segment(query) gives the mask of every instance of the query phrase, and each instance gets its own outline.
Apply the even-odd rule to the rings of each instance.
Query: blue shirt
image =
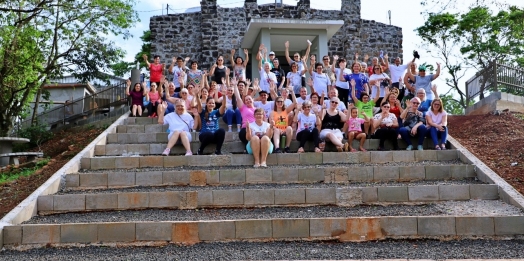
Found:
[[[200,131],[200,133],[204,133],[209,132],[213,133],[217,131],[219,128],[219,119],[221,115],[218,109],[214,110],[211,112],[209,112],[207,118],[205,116],[206,112],[204,108],[200,114],[202,127]]]
[[[422,112],[424,117],[425,117],[425,116],[429,109],[431,105],[432,100],[427,99],[423,101],[422,101],[418,108],[418,111]]]
[[[429,100],[433,100],[435,98],[433,93],[431,89],[431,83],[433,80],[433,74],[431,74],[423,77],[421,76],[416,75],[415,78],[415,84],[416,90],[421,89],[421,88],[425,90],[427,99]]]
[[[352,79],[356,81],[355,88],[355,94],[357,99],[359,99],[361,94],[361,93],[365,91],[364,85],[368,83],[369,81],[368,77],[364,74],[360,73],[354,74],[356,73],[351,73],[353,74],[348,74],[344,75],[344,78],[349,84]],[[349,86],[349,99],[352,100],[352,88],[350,83]]]

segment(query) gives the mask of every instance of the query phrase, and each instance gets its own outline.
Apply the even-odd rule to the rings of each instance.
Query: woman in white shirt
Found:
[[[314,141],[315,152],[320,153],[321,151],[319,147],[319,130],[321,126],[320,118],[314,113],[311,110],[312,105],[310,101],[305,101],[302,105],[302,111],[297,114],[294,119],[293,123],[294,123],[297,135],[297,139],[300,143],[297,153],[304,153],[304,148],[306,141]]]
[[[374,72],[369,78],[369,82],[372,87],[371,88],[371,97],[376,97],[376,93],[378,92],[380,93],[379,97],[380,97],[378,101],[375,103],[378,105],[382,103],[382,100],[385,95],[385,87],[386,89],[390,85],[391,81],[390,77],[382,71],[382,66],[378,65],[374,65],[373,68],[373,72]]]
[[[340,100],[342,104],[347,105],[349,100],[349,84],[347,81],[345,82],[340,81],[339,77],[338,77],[341,73],[341,69],[343,75],[347,75],[352,74],[350,70],[344,67],[341,67],[340,66],[341,63],[344,63],[344,66],[346,61],[344,58],[340,58],[336,55],[333,57],[334,61],[331,68],[334,73],[335,73],[336,79],[335,85],[338,92],[338,97]],[[339,67],[339,68],[334,68],[336,63]]]
[[[247,143],[246,148],[248,154],[253,154],[255,163],[254,166],[255,168],[262,167],[267,167],[266,163],[268,154],[272,153],[274,147],[270,139],[273,133],[273,126],[267,122],[263,121],[265,113],[262,108],[258,108],[254,110],[255,121],[250,123],[246,125],[246,139],[250,141]]]
[[[169,126],[168,144],[162,155],[168,156],[172,147],[176,144],[182,144],[186,150],[186,156],[192,155],[190,144],[192,137],[190,131],[198,127],[192,116],[188,112],[187,114],[185,103],[184,101],[179,99],[175,103],[175,111],[164,116],[164,112],[165,112],[168,106],[167,102],[164,102],[158,106],[160,112],[158,116],[158,123],[164,125],[168,124]]]
[[[325,73],[322,72],[323,68],[323,67],[322,63],[316,63],[316,60],[314,55],[312,55],[310,59],[310,67],[309,72],[313,81],[313,85],[314,91],[312,89],[312,92],[323,93],[328,93],[331,83],[329,76]],[[315,68],[315,71],[313,71],[313,68]]]

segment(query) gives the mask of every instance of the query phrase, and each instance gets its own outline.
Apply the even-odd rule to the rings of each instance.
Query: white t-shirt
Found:
[[[369,97],[376,97],[376,93],[380,88],[380,93],[379,97],[384,97],[385,95],[385,87],[383,86],[381,86],[381,81],[378,81],[380,79],[390,79],[388,75],[384,73],[380,74],[372,74],[369,78],[370,82],[372,80],[377,80],[377,82],[371,87],[371,96]]]
[[[349,89],[349,82],[343,82],[339,80],[340,72],[341,69],[339,68],[335,68],[336,84],[336,86],[345,89]],[[351,70],[344,68],[343,71],[343,75],[347,74],[351,74]]]
[[[230,99],[226,96],[223,96],[226,103],[226,109],[233,109],[232,99]]]
[[[184,66],[185,67],[178,67],[178,65],[177,65],[173,67],[173,81],[176,88],[178,88],[180,87],[180,83],[178,81],[178,77],[184,72],[188,70],[189,70],[189,68]],[[184,82],[187,82],[187,72],[184,77]]]
[[[266,132],[269,127],[270,129],[270,124],[267,122],[263,121],[261,126],[260,126],[255,122],[249,123],[249,126],[251,131],[251,135],[253,136],[257,136],[262,137]]]
[[[328,91],[328,86],[331,86],[331,82],[327,74],[323,73],[320,74],[315,72],[312,72],[313,86],[316,92],[320,95],[321,95],[323,91],[326,95]]]
[[[303,130],[308,129],[311,131],[312,129],[316,127],[316,115],[313,113],[309,113],[309,115],[307,116],[301,112],[300,111],[297,117],[298,123],[299,124],[298,127],[297,133]]]
[[[287,99],[284,101],[284,103],[286,107],[286,108],[294,103],[291,101],[293,100]]]
[[[194,125],[194,120],[192,116],[188,113],[187,112],[180,115],[178,115],[175,111],[164,116],[164,125],[169,125],[169,132],[168,139],[172,137],[173,132],[178,131],[184,131],[188,133],[190,132]],[[191,142],[191,135],[188,135],[188,137]]]
[[[397,120],[396,116],[393,113],[389,113],[387,117],[383,118],[382,119],[380,124],[384,124],[386,125],[391,123],[392,124],[397,121]],[[381,117],[381,113],[377,113],[373,118],[375,120],[379,120]]]
[[[290,64],[288,65],[290,66],[295,63],[299,64],[298,65],[298,72],[302,72],[304,69],[304,65],[302,61],[297,62],[293,60],[292,60]],[[302,77],[305,77],[305,75],[302,75]]]
[[[391,64],[390,63],[389,68],[391,75],[392,83],[400,82],[398,81],[400,80],[398,79],[403,78],[405,72],[408,66],[409,65],[402,65],[396,66],[395,64]]]
[[[260,82],[259,80],[260,89],[269,93],[270,91],[270,86],[269,81],[273,81],[276,85],[277,84],[277,80],[276,75],[272,72],[270,72],[266,73],[265,70],[261,69],[259,73],[260,73]]]
[[[255,108],[262,108],[265,112],[265,117],[268,118],[270,113],[274,108],[274,101],[268,101],[264,104],[263,105],[262,101],[255,101],[254,104]]]
[[[297,104],[301,104],[305,102],[306,101],[310,100],[310,96],[309,94],[305,96],[307,97],[304,99],[300,96],[301,97],[296,98],[297,102]]]

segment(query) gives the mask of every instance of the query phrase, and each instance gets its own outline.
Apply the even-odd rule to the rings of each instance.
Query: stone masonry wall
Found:
[[[158,16],[151,17],[150,26],[153,39],[152,48],[152,54],[160,55],[162,61],[170,62],[173,56],[190,57],[198,61],[201,68],[209,68],[215,61],[218,55],[223,55],[227,64],[229,64],[229,53],[232,48],[238,49],[240,46],[251,18],[274,18],[297,19],[330,20],[342,20],[346,22],[328,42],[329,56],[336,55],[343,56],[350,60],[354,60],[354,53],[359,52],[361,59],[366,52],[370,57],[377,56],[380,49],[388,52],[390,59],[398,56],[402,57],[402,29],[398,27],[361,19],[360,12],[361,0],[342,0],[341,10],[322,10],[310,9],[310,0],[299,0],[296,6],[284,6],[282,10],[277,10],[273,4],[263,5],[257,5],[256,0],[245,0],[244,7],[230,8],[223,8],[217,5],[217,0],[201,0],[201,12]]]

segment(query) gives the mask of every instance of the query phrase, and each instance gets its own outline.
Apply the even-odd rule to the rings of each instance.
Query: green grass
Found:
[[[0,174],[0,184],[18,179],[20,177],[25,177],[29,176],[33,174],[39,169],[48,164],[47,163],[51,160],[48,158],[46,159],[41,160],[35,164],[37,165],[31,168],[12,169],[11,171],[3,173]]]

